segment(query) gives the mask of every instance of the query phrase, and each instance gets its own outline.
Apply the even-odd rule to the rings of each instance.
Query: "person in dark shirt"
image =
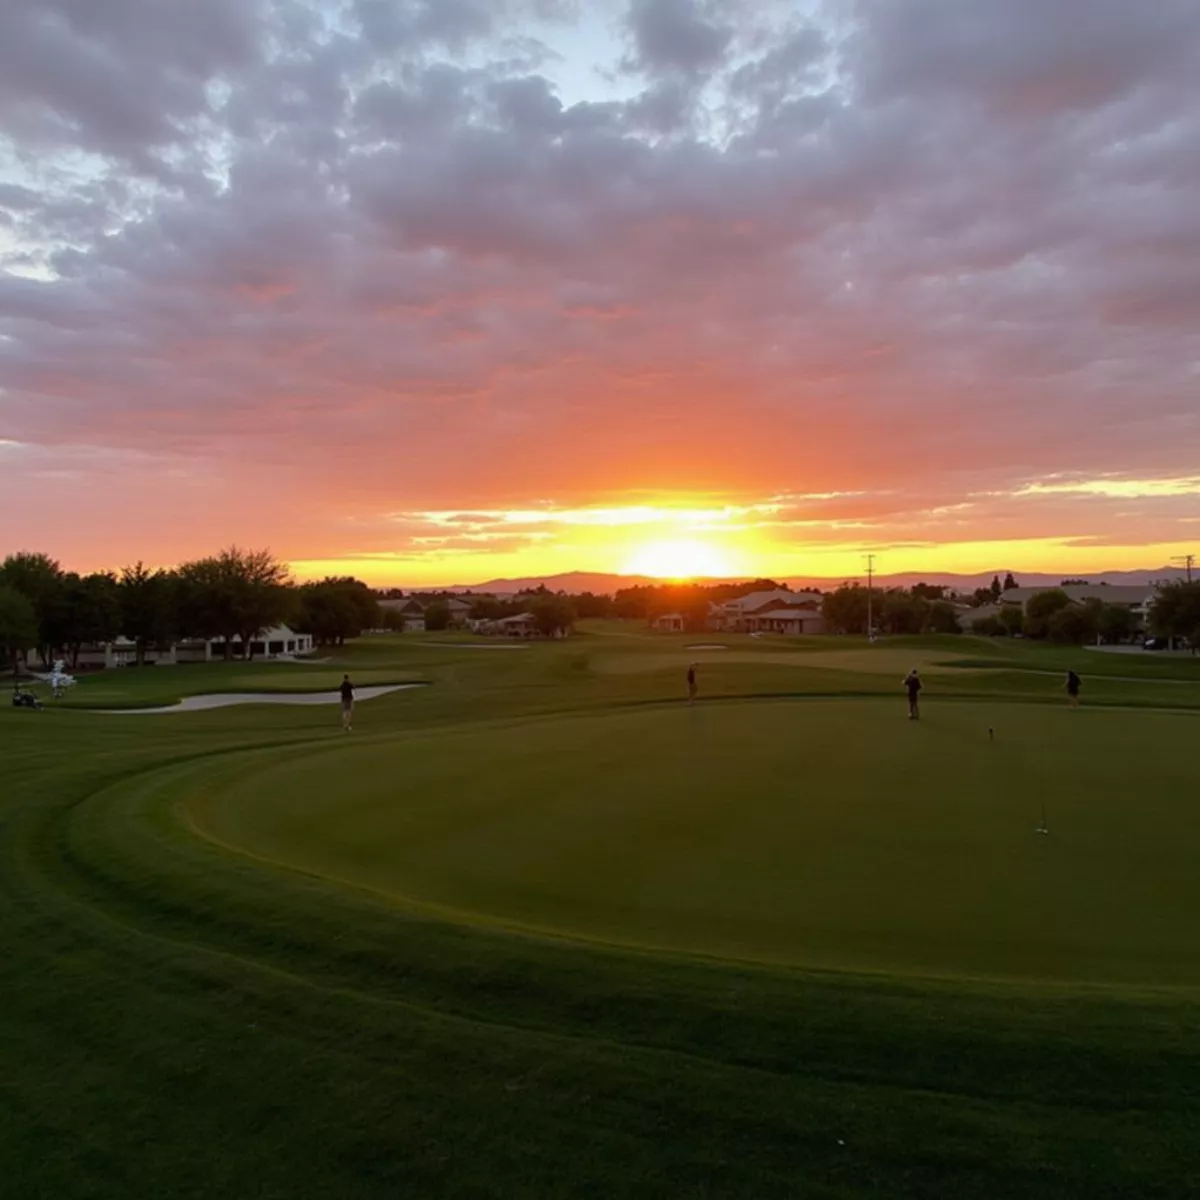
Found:
[[[914,668],[903,681],[907,692],[909,708],[909,720],[920,720],[919,705],[919,695],[922,688],[922,683],[918,671]]]
[[[688,699],[689,704],[693,704],[698,692],[696,672],[696,663],[690,665],[687,675]]]
[[[343,731],[350,731],[352,727],[352,722],[355,696],[354,687],[348,675],[345,675],[341,684],[340,689]]]
[[[1081,685],[1081,679],[1074,671],[1069,669],[1067,673],[1066,685],[1066,690],[1068,694],[1070,707],[1075,708],[1079,708]]]

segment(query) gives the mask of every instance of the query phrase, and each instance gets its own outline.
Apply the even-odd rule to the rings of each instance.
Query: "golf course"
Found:
[[[1200,659],[963,637],[860,639],[652,634],[640,623],[584,622],[575,637],[503,647],[454,633],[366,637],[305,663],[221,663],[98,671],[42,710],[3,710],[7,771],[0,820],[0,1197],[236,1197],[1185,1197],[1200,1188]],[[328,698],[347,671],[362,693],[350,734]],[[920,721],[909,721],[901,680],[915,666],[924,678]],[[1083,676],[1083,707],[1068,708],[1062,682],[1068,667]],[[687,703],[685,674],[695,662],[700,695]]]

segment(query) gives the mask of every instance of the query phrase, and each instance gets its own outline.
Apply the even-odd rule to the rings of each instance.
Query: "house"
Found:
[[[685,631],[685,621],[683,615],[678,612],[670,612],[654,618],[651,622],[651,628],[659,632],[681,633]]]
[[[410,598],[388,599],[379,601],[381,611],[399,613],[403,622],[401,627],[403,632],[425,632],[425,623],[424,606],[416,598]]]
[[[493,623],[497,632],[503,636],[523,638],[537,637],[539,633],[536,617],[531,613],[526,612],[497,620]]]
[[[1146,586],[1091,584],[1085,585],[1067,585],[1059,588],[1051,587],[1017,587],[1001,593],[999,605],[1019,604],[1024,607],[1032,597],[1048,591],[1062,590],[1074,602],[1081,604],[1094,599],[1110,604],[1128,608],[1140,618],[1145,618],[1155,594],[1155,588]]]
[[[460,628],[467,628],[473,604],[471,601],[458,597],[450,597],[446,602],[450,612],[450,621],[451,627]]]
[[[434,603],[444,603],[450,612],[449,628],[467,628],[469,624],[469,615],[473,606],[473,601],[455,596],[442,600],[436,597],[422,596],[410,596],[406,598],[391,598],[378,601],[382,611],[402,614],[403,621],[402,632],[424,632],[426,628],[425,611]]]
[[[744,615],[743,622],[747,633],[770,633],[791,636],[821,634],[825,632],[825,620],[820,610],[813,605],[802,605],[790,604],[780,601],[775,601]]]
[[[820,597],[809,593],[795,593],[785,589],[754,593],[714,606],[709,623],[712,628],[723,631],[755,633],[760,632],[784,633],[793,635],[825,633]]]
[[[958,619],[960,627],[968,631],[972,630],[976,623],[997,617],[1007,609],[1017,607],[1024,610],[1031,598],[1049,591],[1063,591],[1073,602],[1081,604],[1094,599],[1104,603],[1129,609],[1143,624],[1155,595],[1154,589],[1141,586],[1101,584],[1011,588],[1001,593],[998,601],[960,612]]]

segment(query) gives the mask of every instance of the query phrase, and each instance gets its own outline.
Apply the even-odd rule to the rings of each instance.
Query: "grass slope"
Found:
[[[2,713],[7,785],[0,811],[0,1193],[21,1197],[768,1196],[1181,1197],[1199,1173],[1200,1010],[1194,990],[928,980],[743,965],[568,942],[441,920],[314,874],[228,852],[192,831],[185,817],[254,779],[334,762],[343,752],[335,710],[253,708],[135,720],[76,712]],[[567,644],[494,656],[400,639],[357,646],[325,670],[427,677],[435,686],[370,703],[358,715],[364,754],[382,756],[361,795],[378,804],[378,773],[396,772],[399,793],[421,798],[426,823],[448,770],[488,788],[515,736],[571,789],[607,790],[568,770],[538,736],[573,711],[584,740],[602,729],[665,780],[692,756],[663,753],[690,715],[661,707],[680,693],[678,669],[647,661],[645,671],[605,672],[605,654],[661,654],[665,644],[607,629]],[[1169,755],[1197,718],[1149,712],[1169,684],[1113,682],[1107,703],[1148,711],[1064,714],[1035,705],[1061,701],[1056,681],[1018,669],[931,678],[928,724],[875,734],[894,755],[947,723],[1001,710],[1014,730],[1056,720],[1082,755],[1104,745],[1086,780],[1163,750],[1169,765],[1143,799],[1184,822],[1187,794]],[[818,664],[825,650],[794,649],[802,668],[755,661],[702,668],[706,696],[893,696],[892,676]],[[1159,850],[1134,834],[1119,890],[1142,878],[1143,895],[1173,922],[1173,866],[1159,882]],[[1071,843],[1079,889],[1097,887],[1086,851],[1112,855],[1116,809],[1104,806],[1097,845]],[[748,721],[821,705],[704,703],[694,717]],[[1096,921],[1091,936],[1109,954],[1129,933]],[[964,650],[912,642],[905,656],[950,659]],[[850,777],[872,774],[866,736]],[[356,782],[347,769],[308,797]],[[1020,771],[1055,770],[1038,752]],[[439,855],[453,862],[447,813]],[[763,853],[747,827],[738,851]],[[638,817],[632,791],[621,807],[625,823]],[[751,812],[769,789],[747,787]],[[547,837],[565,839],[570,825],[551,823]],[[130,671],[120,705],[141,685]],[[409,770],[402,747],[424,755]],[[1158,952],[1174,957],[1171,932]]]

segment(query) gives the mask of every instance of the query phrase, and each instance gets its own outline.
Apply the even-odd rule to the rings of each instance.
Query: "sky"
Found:
[[[0,8],[0,550],[44,550],[77,570],[179,562],[232,544],[270,548],[304,577],[350,572],[377,584],[457,583],[570,570],[856,576],[870,550],[884,572],[1157,568],[1200,541],[1200,2],[1183,0],[325,0],[8,0]]]

